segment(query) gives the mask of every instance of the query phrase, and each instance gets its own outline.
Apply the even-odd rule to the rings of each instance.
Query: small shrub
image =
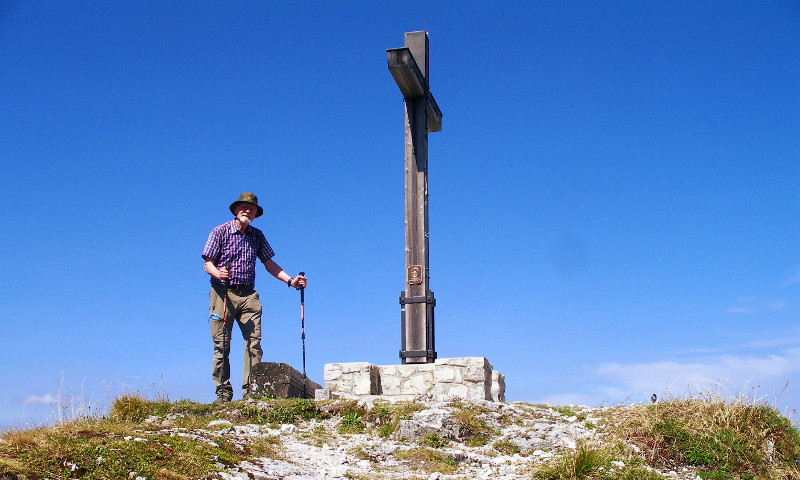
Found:
[[[279,447],[281,441],[279,437],[273,436],[268,436],[266,437],[260,437],[252,439],[247,443],[246,449],[247,453],[255,457],[280,458],[280,452]]]
[[[345,415],[342,419],[339,429],[339,433],[359,433],[364,431],[365,427],[362,415],[355,411],[351,411]]]
[[[699,478],[710,480],[732,480],[734,477],[728,472],[713,470],[700,472],[698,474]]]
[[[377,426],[377,434],[384,438],[391,436],[399,427],[400,421],[410,419],[414,413],[424,408],[416,402],[399,402],[395,404],[378,403],[368,412],[364,413],[363,420],[365,423]]]
[[[409,450],[398,450],[394,452],[394,456],[399,460],[404,460],[409,461],[411,469],[424,471],[428,473],[438,472],[447,475],[455,473],[457,466],[457,462],[454,457],[428,448],[413,448]]]
[[[434,448],[443,448],[448,444],[448,440],[434,433],[430,432],[420,439],[418,443],[423,446]]]
[[[507,440],[499,440],[494,442],[492,446],[495,450],[505,455],[511,455],[518,454],[522,451],[519,446]]]
[[[586,420],[586,415],[581,413],[576,412],[571,408],[567,406],[549,406],[548,408],[567,417],[576,417],[578,421],[582,421]]]
[[[484,407],[476,405],[464,405],[452,414],[457,423],[466,445],[473,447],[483,446],[487,444],[492,436],[500,433],[498,430],[493,428],[480,418],[480,415],[487,413],[489,410]]]
[[[368,417],[369,421],[378,425],[389,423],[392,419],[393,410],[386,404],[375,404],[372,409],[368,413]]]
[[[249,405],[241,411],[244,415],[259,424],[293,424],[299,419],[312,419],[317,417],[319,413],[315,403],[309,399],[280,399],[267,402],[268,407],[264,408],[259,404]]]
[[[634,467],[630,468],[626,468],[621,471],[612,472],[608,476],[608,480],[665,480],[665,477],[649,469],[641,467]]]
[[[665,480],[662,476],[646,467],[640,457],[626,453],[626,449],[621,443],[609,444],[599,447],[592,447],[583,442],[579,442],[575,450],[571,450],[551,460],[534,473],[534,478],[541,480]]]
[[[579,443],[575,451],[570,451],[548,463],[535,473],[535,478],[542,480],[571,480],[590,479],[595,477],[609,464],[611,459],[604,450],[587,447],[584,443]]]
[[[26,468],[22,463],[16,460],[5,458],[0,458],[0,478],[12,480],[21,479],[25,479]]]

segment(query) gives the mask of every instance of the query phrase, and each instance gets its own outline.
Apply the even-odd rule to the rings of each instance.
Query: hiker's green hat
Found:
[[[258,199],[256,195],[250,192],[245,192],[240,195],[238,199],[230,205],[230,211],[235,215],[234,209],[237,204],[242,203],[251,203],[257,207],[257,211],[256,218],[261,216],[263,213],[263,208],[258,205]]]

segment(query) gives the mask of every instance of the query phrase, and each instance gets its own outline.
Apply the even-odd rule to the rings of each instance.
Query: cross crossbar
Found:
[[[401,47],[403,48],[387,49],[388,67],[390,72],[394,78],[404,98],[409,99],[418,98],[424,96],[426,92],[426,88],[425,79],[412,54],[408,47]]]
[[[388,68],[396,82],[404,98],[408,100],[423,97],[427,94],[426,102],[427,106],[427,128],[429,132],[439,132],[442,128],[442,113],[433,96],[427,88],[426,81],[409,47],[400,47],[402,48],[387,49]]]

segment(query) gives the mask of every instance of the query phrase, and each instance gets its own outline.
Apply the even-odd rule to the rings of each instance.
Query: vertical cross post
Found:
[[[401,344],[400,357],[403,363],[429,363],[436,360],[434,329],[434,309],[436,302],[429,285],[428,212],[428,132],[440,131],[442,115],[429,89],[428,62],[429,45],[427,31],[405,33],[405,47],[387,50],[389,69],[404,97],[405,111],[405,210],[406,286],[400,297],[401,311]]]

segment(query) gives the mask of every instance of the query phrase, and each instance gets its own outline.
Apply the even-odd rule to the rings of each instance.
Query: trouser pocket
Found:
[[[226,306],[229,310],[227,315],[230,316],[230,302],[225,299],[226,293],[226,288],[219,286],[212,286],[209,296],[210,296],[209,313],[211,320],[222,321],[225,316],[225,312]]]

